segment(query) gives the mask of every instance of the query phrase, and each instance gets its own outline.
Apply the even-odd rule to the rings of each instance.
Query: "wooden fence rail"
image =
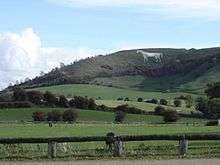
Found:
[[[171,135],[141,135],[131,136],[129,135],[109,137],[107,136],[98,136],[76,137],[65,137],[43,138],[0,138],[0,144],[12,144],[33,143],[48,143],[48,156],[52,157],[52,158],[56,157],[56,149],[57,143],[76,142],[101,142],[103,141],[108,142],[110,138],[110,142],[113,146],[113,155],[116,156],[121,156],[123,153],[123,142],[138,141],[153,141],[157,140],[164,141],[162,140],[171,141],[179,141],[179,144],[178,151],[180,155],[185,155],[187,151],[188,147],[188,140],[196,141],[197,140],[201,141],[202,140],[220,140],[220,133],[216,133],[214,134],[193,134]]]

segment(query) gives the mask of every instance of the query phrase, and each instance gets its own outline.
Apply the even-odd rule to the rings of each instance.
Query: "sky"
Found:
[[[106,54],[125,49],[159,47],[182,48],[194,48],[215,47],[220,46],[220,0],[214,0],[135,0],[38,0],[0,0],[0,88],[6,87],[10,83],[15,83],[17,80],[22,81],[27,77],[32,78],[38,75],[41,71],[48,72],[53,68],[59,66],[60,62],[68,64],[76,60],[101,54]]]

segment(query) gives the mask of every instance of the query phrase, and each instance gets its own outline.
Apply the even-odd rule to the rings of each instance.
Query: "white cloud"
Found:
[[[139,12],[151,11],[152,12],[158,13],[167,17],[204,17],[212,19],[220,19],[220,1],[218,0],[47,0],[54,3],[60,4],[71,7],[76,7],[87,8],[96,7],[94,8],[105,7],[136,7]]]
[[[59,63],[62,62],[68,64],[78,59],[84,58],[92,55],[92,51],[86,48],[75,48],[77,49],[69,48],[61,48],[57,47],[53,48],[42,47],[40,38],[38,36],[33,30],[32,28],[28,28],[19,33],[6,33],[0,34],[0,88],[6,87],[10,83],[15,83],[16,80],[23,80],[27,77],[32,78],[39,74],[41,70],[42,71],[46,72],[50,70],[55,67],[59,66]]]

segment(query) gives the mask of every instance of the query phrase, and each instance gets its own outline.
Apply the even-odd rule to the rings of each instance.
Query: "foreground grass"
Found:
[[[220,127],[216,126],[209,126],[211,127],[203,126],[193,126],[191,125],[187,126],[182,124],[164,125],[166,124],[156,125],[148,125],[122,124],[116,125],[118,124],[56,124],[51,128],[46,124],[0,124],[0,137],[50,137],[73,136],[92,136],[105,135],[109,132],[113,132],[117,135],[138,135],[161,134],[173,134],[196,133],[207,133],[220,132]]]

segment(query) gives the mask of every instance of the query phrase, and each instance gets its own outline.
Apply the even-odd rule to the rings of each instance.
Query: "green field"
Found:
[[[127,104],[131,107],[135,107],[141,109],[145,111],[154,111],[155,107],[159,106],[157,105],[159,104],[154,104],[142,102],[132,101],[125,101],[109,100],[98,100],[95,102],[99,105],[102,105],[103,104],[109,107],[116,107],[120,105]],[[192,106],[192,108],[179,107],[169,106],[163,106],[166,108],[170,108],[175,109],[180,112],[186,112],[186,113],[191,111],[195,111],[195,110]]]
[[[129,97],[130,99],[137,100],[138,97],[141,97],[145,99],[149,99],[156,98],[160,99],[161,98],[172,99],[178,96],[182,95],[186,95],[186,93],[182,93],[176,92],[178,93],[164,92],[149,92],[142,90],[123,89],[121,88],[108,87],[95,85],[79,84],[73,84],[71,85],[62,85],[46,87],[39,88],[35,88],[34,90],[45,91],[50,91],[58,95],[66,95],[67,97],[71,97],[75,95],[78,96],[87,96],[96,99],[96,98],[100,98],[106,100],[115,100],[120,97]],[[191,95],[195,97],[198,95]]]
[[[0,122],[31,122],[33,121],[32,116],[33,112],[38,111],[42,111],[46,113],[53,110],[58,110],[63,111],[66,109],[62,108],[22,108],[18,109],[1,109],[0,112]],[[114,118],[115,114],[111,112],[94,111],[90,110],[78,110],[79,112],[79,117],[76,122],[91,122],[89,123],[95,122],[95,123],[99,122],[103,123],[110,122],[110,123],[114,122]],[[163,123],[163,120],[161,116],[153,115],[145,115],[131,114],[127,114],[125,118],[125,123],[147,123],[152,124]],[[188,123],[194,123],[194,122],[203,124],[207,121],[205,119],[185,118],[181,118],[178,122],[183,123],[181,122]]]
[[[0,137],[50,137],[73,136],[92,136],[105,135],[109,132],[113,132],[117,135],[138,135],[161,134],[173,134],[196,133],[213,133],[220,132],[220,127],[216,126],[209,126],[211,127],[203,126],[193,126],[191,125],[187,126],[183,124],[166,125],[166,124],[157,125],[135,124],[78,124],[56,124],[51,128],[46,124],[0,124]]]

